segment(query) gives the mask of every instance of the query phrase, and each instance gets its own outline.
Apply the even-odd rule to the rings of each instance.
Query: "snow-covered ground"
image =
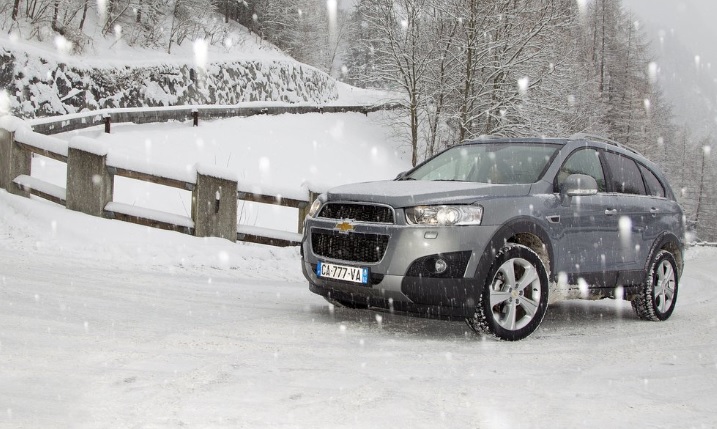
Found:
[[[459,428],[594,427],[716,428],[714,405],[717,395],[717,288],[713,268],[717,262],[717,249],[691,248],[674,316],[664,324],[639,321],[626,301],[570,301],[552,305],[541,328],[525,341],[509,343],[478,337],[462,324],[335,308],[310,292],[301,274],[298,248],[276,248],[194,237],[76,213],[39,199],[23,199],[0,190],[0,428],[260,427],[283,428],[367,427]],[[393,176],[408,165],[399,143],[374,116],[348,114],[245,118],[204,123],[198,130],[178,123],[114,127],[111,136],[89,129],[113,150],[174,166],[203,161],[232,168],[243,178],[259,178],[259,186],[299,186],[303,180],[328,185]],[[148,205],[154,198],[171,203],[175,196],[127,182],[116,187],[130,201]],[[63,172],[59,166],[36,157],[32,173],[62,184]]]

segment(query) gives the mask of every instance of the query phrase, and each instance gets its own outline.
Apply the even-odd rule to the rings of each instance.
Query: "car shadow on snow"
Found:
[[[316,320],[329,324],[337,325],[338,329],[347,331],[380,332],[387,334],[420,340],[430,339],[452,341],[459,339],[470,338],[474,334],[463,321],[450,321],[422,318],[401,314],[362,309],[354,309],[334,306],[327,303],[323,306],[312,306],[311,311]]]
[[[585,335],[587,331],[609,331],[617,329],[624,323],[637,324],[641,322],[632,308],[630,302],[619,299],[603,299],[598,301],[582,300],[570,300],[560,301],[549,305],[546,315],[539,329],[543,334],[556,331],[566,335]]]
[[[430,319],[370,310],[360,310],[327,305],[312,305],[310,311],[315,320],[334,325],[341,330],[372,332],[382,332],[398,336],[420,340],[430,339],[451,342],[460,339],[474,340],[479,338],[463,321],[457,320],[451,321]],[[561,335],[586,335],[588,331],[611,331],[619,328],[623,322],[636,323],[640,321],[635,314],[629,302],[622,300],[605,299],[598,301],[576,300],[561,301],[550,305],[540,328],[532,337],[551,336],[557,333]]]

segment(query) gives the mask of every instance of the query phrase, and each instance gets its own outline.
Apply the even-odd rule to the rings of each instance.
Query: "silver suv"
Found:
[[[476,332],[487,333],[506,340],[520,340],[538,329],[549,303],[564,298],[622,298],[630,300],[638,317],[648,320],[666,320],[674,310],[683,263],[684,215],[660,169],[643,156],[615,142],[581,134],[568,139],[481,139],[450,148],[392,180],[339,186],[318,197],[306,218],[302,248],[302,267],[310,289],[335,304],[437,318],[465,320]]]

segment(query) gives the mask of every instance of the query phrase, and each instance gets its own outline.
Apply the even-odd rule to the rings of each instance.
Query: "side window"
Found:
[[[665,197],[666,193],[664,187],[655,174],[643,165],[639,165],[639,166],[648,189],[647,190],[649,195],[659,197]]]
[[[574,174],[583,174],[593,177],[597,183],[599,192],[605,192],[606,188],[606,184],[602,166],[598,152],[593,149],[581,149],[571,155],[562,166],[558,174],[558,189],[569,175]]]
[[[605,158],[611,174],[612,190],[620,193],[646,195],[645,186],[639,169],[637,165],[633,160],[621,155],[609,152],[605,152]]]

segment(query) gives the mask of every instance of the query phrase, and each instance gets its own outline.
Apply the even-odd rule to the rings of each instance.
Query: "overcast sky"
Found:
[[[717,71],[717,0],[623,0],[623,5],[627,8],[632,10],[644,20],[649,22],[656,27],[667,32],[673,32],[687,48],[700,57],[704,65],[711,63],[713,73]],[[655,34],[649,34],[651,39],[657,41],[659,36]]]

